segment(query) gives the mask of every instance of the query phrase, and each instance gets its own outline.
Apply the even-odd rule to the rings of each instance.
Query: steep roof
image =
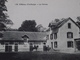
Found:
[[[55,24],[53,22],[52,26],[50,23],[49,25],[50,29],[51,27],[52,33],[57,33],[59,28],[63,26],[67,21],[71,20],[76,26],[80,28],[80,26],[74,21],[69,17],[69,18],[62,21],[59,21],[59,22]]]
[[[6,31],[4,32],[3,33],[3,40],[22,40],[22,36],[27,35],[29,38],[29,40],[46,40],[43,38],[45,38],[48,33],[49,32],[28,32],[16,31]]]
[[[74,24],[80,28],[80,27],[74,20],[69,17],[69,18],[64,20],[59,24],[56,26],[60,27],[64,25],[67,21],[71,20]]]
[[[59,22],[58,23],[54,25],[54,24],[48,26],[50,27],[54,28],[52,29],[59,28],[64,25],[67,21],[71,20],[74,24],[80,28],[80,26],[74,21],[69,17],[69,18]]]

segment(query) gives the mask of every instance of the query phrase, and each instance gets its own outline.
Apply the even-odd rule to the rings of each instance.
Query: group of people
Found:
[[[44,45],[46,46],[43,46],[43,51],[49,51],[51,49],[48,44],[48,46]]]

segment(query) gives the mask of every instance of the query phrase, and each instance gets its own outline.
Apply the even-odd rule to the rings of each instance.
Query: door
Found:
[[[8,52],[8,43],[6,43],[5,46],[5,52]]]
[[[11,52],[12,52],[12,45],[9,45],[8,47],[8,51]]]
[[[80,41],[76,41],[76,47],[79,51],[80,49]]]
[[[18,44],[16,43],[14,47],[14,51],[17,52],[18,52]]]

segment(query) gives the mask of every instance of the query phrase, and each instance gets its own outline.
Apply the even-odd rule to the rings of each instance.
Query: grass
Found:
[[[74,54],[64,53],[52,52],[48,53],[50,52],[20,52],[18,53],[0,53],[0,60],[80,60],[80,53],[78,54]]]

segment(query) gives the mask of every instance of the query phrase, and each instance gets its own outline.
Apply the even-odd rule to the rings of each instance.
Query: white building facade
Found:
[[[45,32],[29,32],[15,31],[4,31],[2,32],[1,30],[0,35],[0,52],[15,52],[28,51],[32,51],[30,50],[35,51],[43,51],[44,42],[45,44],[46,42],[46,35],[49,33]]]
[[[77,38],[79,38],[80,37],[79,34],[79,27],[71,18],[67,18],[69,19],[63,21],[56,25],[55,26],[53,25],[50,26],[50,32],[48,36],[49,38],[47,41],[47,46],[48,44],[50,48],[51,46],[51,49],[61,51],[66,51],[64,52],[69,51],[76,51],[77,47],[76,49],[76,43],[74,39]]]

